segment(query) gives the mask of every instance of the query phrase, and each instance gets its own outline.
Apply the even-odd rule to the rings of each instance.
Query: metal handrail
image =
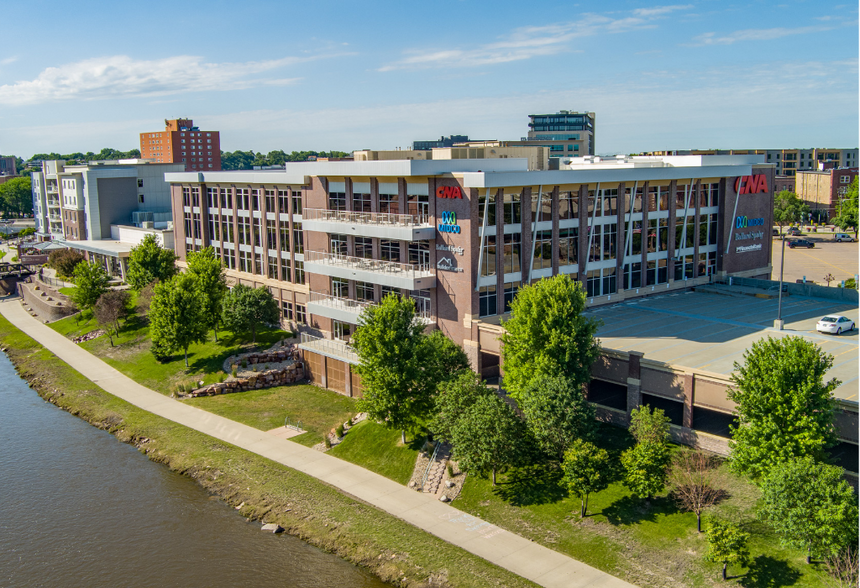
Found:
[[[300,339],[300,344],[307,344],[312,345],[330,353],[351,359],[358,363],[359,357],[352,347],[347,343],[316,336],[302,332]]]
[[[423,226],[430,226],[429,218],[424,215],[371,212],[343,211],[324,209],[306,208],[303,211],[303,221],[312,220],[358,224],[389,225],[408,227]]]
[[[305,264],[315,262],[333,266],[343,266],[355,269],[384,273],[412,274],[407,277],[416,277],[433,276],[430,263],[409,264],[377,259],[370,259],[327,252],[305,250],[304,259]]]
[[[301,420],[292,421],[288,415],[285,419],[284,427],[297,431],[304,431]]]
[[[436,445],[427,467],[423,476],[421,486],[421,490],[424,491],[424,486],[428,477],[430,471],[434,463],[439,450],[442,444],[440,441],[436,441]]]
[[[374,305],[374,302],[355,300],[336,296],[321,292],[309,291],[309,302],[321,302],[329,306],[341,309],[350,312],[355,312],[359,313],[366,308]]]

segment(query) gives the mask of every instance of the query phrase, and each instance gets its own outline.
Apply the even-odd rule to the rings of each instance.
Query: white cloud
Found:
[[[21,105],[73,99],[80,100],[162,96],[187,92],[237,90],[264,84],[283,85],[296,82],[299,78],[262,79],[254,76],[296,64],[326,57],[288,57],[272,60],[237,63],[207,63],[197,56],[177,56],[156,60],[136,60],[124,55],[89,59],[56,67],[47,68],[31,81],[22,81],[0,86],[0,104]]]
[[[18,60],[18,57],[14,56],[10,57],[9,57],[2,59],[0,59],[0,65],[8,65]]]
[[[616,33],[655,27],[655,20],[673,11],[689,9],[690,5],[674,5],[644,9],[635,9],[629,17],[617,18],[595,14],[584,14],[577,21],[543,26],[522,27],[514,30],[507,38],[471,49],[458,48],[441,50],[437,49],[419,50],[415,49],[406,51],[403,58],[378,69],[383,72],[395,70],[452,67],[473,67],[518,61],[570,51],[569,42],[576,38],[606,33]]]
[[[788,28],[752,29],[740,30],[720,36],[713,32],[705,33],[694,38],[692,46],[725,45],[730,45],[737,42],[748,41],[763,41],[772,40],[788,36],[820,32],[830,30],[828,27],[818,26],[807,26],[809,27]]]

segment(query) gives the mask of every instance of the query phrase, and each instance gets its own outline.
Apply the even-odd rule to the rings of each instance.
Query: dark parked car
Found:
[[[791,248],[799,247],[812,248],[815,246],[813,242],[803,239],[795,239],[787,242],[788,247]]]
[[[790,227],[786,233],[790,236],[798,236],[802,235],[801,230],[796,227]]]

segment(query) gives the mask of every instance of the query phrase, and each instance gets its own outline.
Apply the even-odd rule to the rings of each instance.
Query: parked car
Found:
[[[795,227],[790,227],[786,233],[790,236],[798,236],[802,235],[802,233],[799,228]]]
[[[773,228],[772,231],[772,236],[781,236],[780,229],[776,228]]]
[[[855,323],[850,319],[844,316],[838,315],[828,315],[819,320],[816,325],[816,330],[819,332],[831,333],[839,335],[844,332],[849,332],[855,328]]]
[[[814,243],[808,240],[804,239],[794,239],[787,242],[787,246],[790,248],[801,247],[810,248],[814,248]]]
[[[836,233],[834,237],[834,240],[838,242],[854,242],[855,239],[849,235],[845,233]]]

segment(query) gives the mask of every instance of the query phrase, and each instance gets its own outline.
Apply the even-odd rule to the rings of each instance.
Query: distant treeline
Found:
[[[311,151],[293,151],[289,154],[281,150],[272,151],[267,154],[261,152],[247,151],[237,151],[231,152],[221,151],[221,157],[222,169],[229,170],[251,169],[255,166],[281,165],[287,162],[296,162],[307,161],[309,157],[328,157],[337,158],[350,156],[350,153],[338,151],[321,152]]]
[[[121,151],[110,148],[103,148],[100,152],[96,153],[90,152],[84,153],[78,152],[66,154],[50,153],[39,153],[32,156],[29,160],[65,160],[70,163],[76,162],[81,163],[100,160],[133,159],[140,157],[140,149],[133,149],[129,151]]]

